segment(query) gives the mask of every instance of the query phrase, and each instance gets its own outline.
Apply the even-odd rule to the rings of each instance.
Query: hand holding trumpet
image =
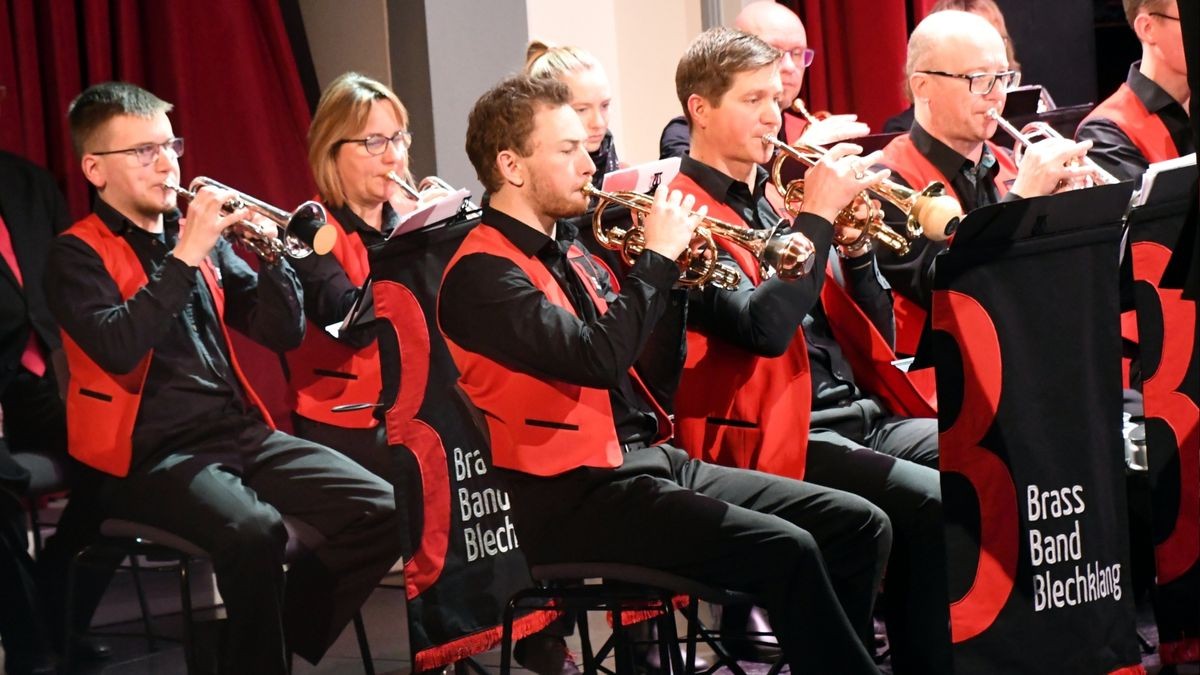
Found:
[[[1082,161],[1092,146],[1092,141],[1075,142],[1065,138],[1047,138],[1031,145],[1026,149],[1011,191],[1022,198],[1048,195],[1056,192],[1087,187],[1090,179],[1094,185],[1104,181],[1093,165]]]
[[[199,265],[210,253],[227,228],[249,216],[251,211],[244,207],[225,213],[222,208],[236,196],[235,192],[206,186],[196,191],[196,197],[188,205],[185,220],[181,223],[179,238],[172,252],[173,256],[194,267]]]
[[[695,197],[690,194],[684,196],[680,190],[669,190],[667,186],[660,184],[655,191],[652,205],[643,222],[646,249],[654,251],[672,260],[678,258],[691,243],[697,226],[707,214],[707,206],[702,206],[694,212]]]
[[[878,151],[864,157],[858,156],[863,149],[855,144],[841,143],[832,148],[805,173],[805,196],[800,212],[809,212],[833,223],[838,214],[864,190],[878,185],[891,174],[885,169],[877,172],[869,171],[870,167],[882,157],[882,153]]]

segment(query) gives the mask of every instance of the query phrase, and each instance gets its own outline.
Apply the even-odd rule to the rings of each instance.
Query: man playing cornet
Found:
[[[85,176],[98,192],[94,212],[68,229],[56,242],[49,259],[46,282],[47,303],[62,327],[70,375],[67,403],[69,448],[75,458],[110,476],[100,492],[105,515],[135,521],[170,532],[196,544],[210,555],[230,622],[220,659],[223,672],[288,673],[292,651],[316,663],[400,554],[392,487],[333,450],[278,432],[238,366],[227,332],[228,324],[277,351],[297,346],[304,332],[300,287],[287,262],[265,263],[257,276],[221,235],[249,213],[244,209],[222,213],[233,193],[202,187],[181,221],[171,184],[178,184],[182,139],[175,137],[167,113],[172,107],[143,89],[124,83],[106,83],[90,87],[73,101],[68,113],[72,137]],[[318,533],[325,540],[283,574],[283,555],[289,537],[282,515],[290,516]]]

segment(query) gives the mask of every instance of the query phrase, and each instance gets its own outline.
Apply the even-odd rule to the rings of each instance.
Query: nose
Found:
[[[595,164],[585,149],[581,144],[579,154],[583,162],[582,166],[583,170],[582,173],[589,178],[595,173],[596,169]]]
[[[178,158],[172,150],[165,146],[156,146],[156,151],[155,158],[153,163],[156,170],[162,172],[169,172],[178,168]]]

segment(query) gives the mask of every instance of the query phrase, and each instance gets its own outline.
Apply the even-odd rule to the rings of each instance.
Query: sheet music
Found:
[[[1177,158],[1151,164],[1143,177],[1140,189],[1134,193],[1131,204],[1134,208],[1142,206],[1147,202],[1156,180],[1159,175],[1181,167],[1192,166],[1196,165],[1196,154],[1195,152]]]
[[[375,320],[374,310],[373,291],[372,281],[369,277],[359,292],[354,303],[344,319],[340,322],[326,326],[325,331],[336,339],[340,334],[349,330],[356,326]]]
[[[459,212],[462,205],[470,196],[470,192],[465,189],[460,189],[441,199],[428,203],[409,213],[400,216],[400,222],[390,235],[389,239],[396,236],[419,229],[427,225],[449,219]]]
[[[607,192],[620,192],[627,191],[643,193],[651,192],[660,184],[669,184],[679,172],[681,160],[678,156],[665,159],[657,160],[636,166],[608,173],[604,177],[601,189]]]

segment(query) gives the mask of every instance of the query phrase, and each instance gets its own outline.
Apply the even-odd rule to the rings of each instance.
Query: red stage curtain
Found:
[[[59,179],[73,216],[80,217],[90,209],[88,187],[81,174],[71,148],[65,121],[67,103],[88,85],[110,80],[124,80],[143,86],[176,106],[170,116],[176,133],[187,138],[187,152],[181,161],[182,181],[204,174],[288,210],[316,192],[307,167],[306,136],[310,116],[277,0],[210,0],[206,2],[163,2],[159,0],[0,0],[0,85],[7,87],[7,96],[0,104],[0,146],[49,168]],[[277,357],[244,340],[235,340],[239,356],[278,420],[288,426]]]
[[[805,23],[810,47],[816,50],[815,60],[808,70],[802,95],[811,111],[826,110],[836,113],[855,113],[875,131],[881,129],[887,118],[909,107],[903,95],[903,74],[907,43],[907,3],[903,0],[784,0],[783,4],[795,11]],[[919,5],[925,0],[912,0]]]

